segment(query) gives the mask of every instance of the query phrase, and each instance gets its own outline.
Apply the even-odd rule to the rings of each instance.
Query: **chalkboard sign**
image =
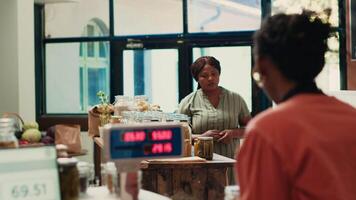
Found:
[[[351,0],[350,11],[351,20],[350,24],[351,24],[350,30],[351,32],[351,45],[352,59],[356,59],[356,0]]]

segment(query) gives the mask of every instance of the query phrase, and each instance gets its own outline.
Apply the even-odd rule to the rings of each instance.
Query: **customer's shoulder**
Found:
[[[293,122],[294,112],[298,112],[298,109],[295,109],[285,105],[277,105],[277,106],[269,108],[256,115],[249,123],[250,126],[257,127],[263,130],[269,129],[272,127],[281,127],[288,124]]]

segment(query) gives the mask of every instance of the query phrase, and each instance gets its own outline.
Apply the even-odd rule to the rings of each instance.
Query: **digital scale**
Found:
[[[114,162],[117,168],[120,182],[119,184],[120,190],[120,195],[121,199],[136,200],[138,196],[139,187],[140,169],[139,167],[142,160],[160,158],[168,158],[179,157],[183,156],[184,142],[182,129],[180,124],[171,122],[169,123],[151,122],[153,123],[127,124],[122,124],[106,125],[104,128],[104,143],[106,160]]]

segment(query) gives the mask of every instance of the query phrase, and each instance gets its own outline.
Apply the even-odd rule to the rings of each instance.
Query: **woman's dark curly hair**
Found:
[[[201,71],[204,67],[204,66],[208,64],[209,65],[217,69],[220,75],[221,71],[221,69],[220,62],[215,58],[211,56],[201,56],[203,57],[199,57],[194,63],[192,63],[191,67],[191,71],[192,75],[197,82],[198,80],[198,76]]]
[[[320,73],[325,63],[324,54],[328,50],[327,41],[330,35],[331,29],[330,24],[317,17],[316,13],[304,10],[302,14],[293,14],[289,15],[285,14],[277,14],[267,18],[262,24],[260,30],[256,31],[253,37],[255,46],[254,51],[255,55],[261,57],[265,56],[271,59],[273,63],[277,66],[281,73],[287,78],[298,83],[313,81],[316,76]]]

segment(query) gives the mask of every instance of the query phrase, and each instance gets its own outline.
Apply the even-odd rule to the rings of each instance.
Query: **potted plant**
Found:
[[[108,96],[102,91],[96,92],[99,99],[100,103],[97,107],[99,109],[97,109],[100,114],[99,115],[100,122],[99,131],[101,138],[102,136],[103,130],[103,126],[109,123],[110,123],[111,115],[113,112],[113,105],[109,103]]]

